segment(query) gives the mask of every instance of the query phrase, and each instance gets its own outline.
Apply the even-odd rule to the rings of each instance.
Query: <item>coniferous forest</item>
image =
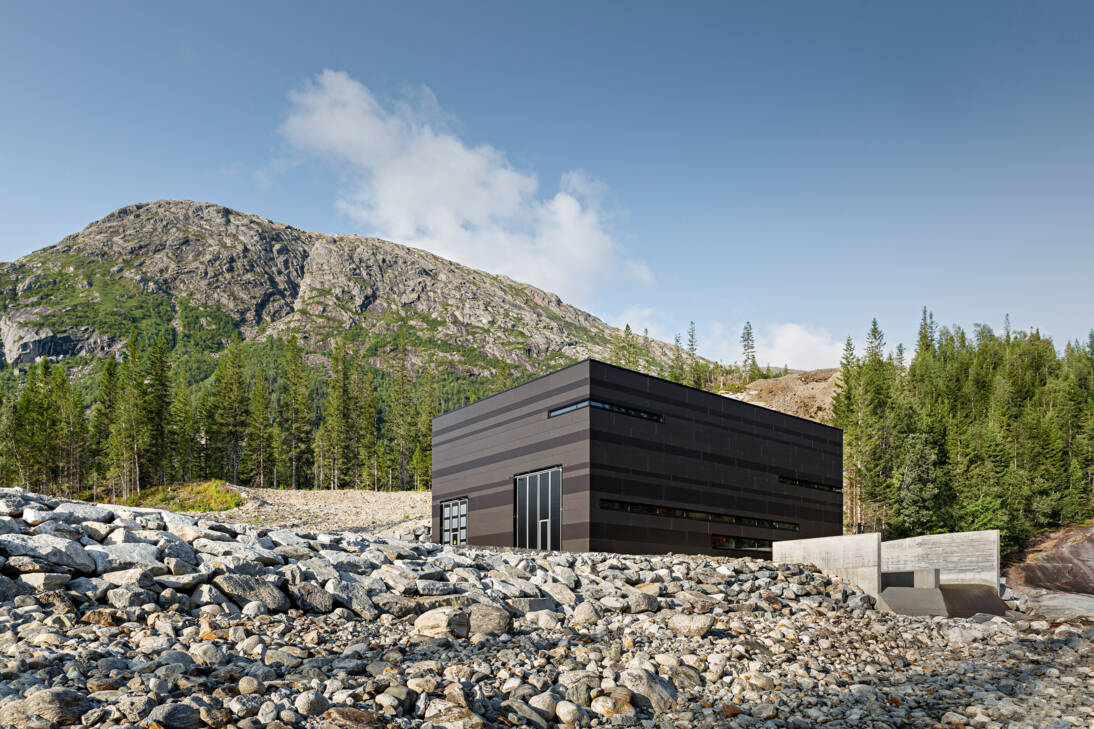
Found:
[[[293,337],[246,344],[235,341],[197,366],[182,346],[170,347],[160,338],[147,343],[133,335],[119,358],[105,357],[76,376],[66,361],[41,360],[21,370],[0,371],[0,483],[64,495],[116,501],[165,484],[211,479],[255,487],[409,489],[431,486],[431,417],[516,384],[536,374],[511,368],[480,379],[461,377],[413,357],[400,343],[382,354],[383,368],[342,339],[320,354],[306,351]],[[894,538],[935,532],[1000,528],[1005,549],[1015,549],[1037,530],[1089,519],[1094,513],[1094,340],[1068,343],[1061,352],[1042,334],[976,325],[971,335],[958,327],[939,327],[925,309],[915,349],[910,359],[901,345],[890,351],[875,320],[859,355],[849,337],[841,364],[841,381],[833,405],[833,423],[844,430],[845,526],[848,531],[882,531]],[[713,392],[740,389],[746,381],[787,372],[758,366],[751,326],[742,333],[743,365],[722,365],[699,358],[694,324],[669,360],[657,362],[645,337],[624,329],[610,345],[609,361]]]
[[[112,500],[126,499],[146,488],[209,478],[255,487],[408,489],[430,487],[432,419],[447,398],[475,398],[474,392],[447,392],[435,382],[432,366],[419,366],[412,376],[410,356],[401,345],[393,354],[390,373],[368,365],[340,339],[327,354],[327,367],[308,364],[306,353],[294,337],[248,346],[234,340],[216,359],[211,375],[197,381],[187,359],[170,350],[161,337],[145,346],[134,334],[119,358],[105,357],[100,364],[89,404],[64,363],[42,358],[28,368],[19,382],[8,369],[0,401],[0,483],[27,487],[44,493]]]
[[[841,365],[842,380],[833,407],[835,424],[844,430],[845,520],[848,531],[883,531],[893,537],[962,530],[1001,529],[1004,551],[1015,549],[1037,530],[1087,520],[1094,514],[1094,331],[1086,343],[1068,342],[1059,353],[1051,340],[1036,332],[1012,331],[1008,323],[1001,334],[982,324],[969,333],[958,327],[939,327],[924,308],[914,354],[908,362],[902,346],[887,354],[884,336],[875,319],[868,333],[862,355],[857,356],[852,339],[847,340]]]

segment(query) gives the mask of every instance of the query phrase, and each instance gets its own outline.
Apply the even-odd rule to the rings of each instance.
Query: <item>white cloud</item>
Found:
[[[787,322],[772,324],[753,322],[758,365],[779,368],[786,365],[793,369],[817,369],[838,366],[842,353],[843,343],[835,338],[827,331],[812,325]],[[731,324],[718,320],[697,323],[698,350],[701,355],[725,364],[740,363],[742,359],[740,336],[745,323],[744,320]],[[649,321],[651,333],[668,331],[663,327],[657,327],[658,320],[652,309],[633,309],[626,312],[631,318],[619,321],[635,321]]]
[[[839,366],[843,348],[843,342],[835,338],[826,330],[795,323],[787,322],[763,328],[757,335],[757,360],[761,366],[779,367],[786,365],[795,369],[817,369]]]
[[[633,332],[641,335],[646,329],[651,338],[672,343],[674,333],[664,326],[654,309],[650,307],[632,306],[617,316],[609,317],[607,322],[621,329],[629,324]]]
[[[554,195],[540,195],[536,174],[516,169],[501,151],[487,144],[469,145],[451,131],[451,120],[428,88],[415,89],[396,102],[385,104],[345,72],[327,70],[289,94],[291,109],[280,130],[295,152],[335,165],[344,180],[336,206],[370,233],[426,249],[453,260],[538,285],[577,302],[589,299],[596,280],[607,275],[645,284],[653,279],[644,262],[626,260],[612,236],[603,202],[604,185],[581,169],[565,172]]]

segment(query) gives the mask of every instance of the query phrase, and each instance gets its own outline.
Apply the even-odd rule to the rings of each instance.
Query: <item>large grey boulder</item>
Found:
[[[54,510],[54,514],[72,514],[81,522],[86,521],[108,523],[114,519],[114,512],[107,508],[85,503],[74,503],[66,502],[58,505]]]
[[[462,638],[467,636],[469,632],[469,617],[467,612],[454,607],[441,607],[425,612],[414,621],[414,632],[429,637],[451,637]]]
[[[11,534],[13,535],[0,535],[0,554],[7,556],[28,556],[73,569],[86,574],[95,573],[96,564],[79,542],[45,534],[31,535]]]
[[[314,583],[305,582],[303,583],[291,583],[287,586],[287,590],[294,603],[302,610],[313,613],[329,613],[333,608],[333,595]]]
[[[188,704],[178,703],[166,703],[155,707],[148,716],[149,722],[154,722],[167,729],[202,729],[208,725],[201,719],[199,709]]]
[[[232,599],[241,608],[250,602],[261,602],[268,610],[282,612],[289,610],[290,605],[288,598],[274,585],[264,580],[248,575],[229,575],[216,576],[214,583],[221,591]]]
[[[501,607],[480,603],[475,603],[468,609],[469,623],[469,630],[470,634],[481,633],[508,633],[512,628],[512,617],[508,611]]]
[[[192,544],[193,548],[199,552],[220,556],[229,556],[258,563],[267,566],[276,566],[284,563],[283,558],[271,549],[266,549],[257,545],[247,545],[234,541],[216,541],[205,538],[198,538]]]
[[[677,633],[686,637],[701,637],[707,633],[715,624],[715,620],[714,616],[707,614],[676,614],[669,621],[669,627]]]
[[[120,543],[101,546],[89,546],[86,551],[96,563],[96,570],[101,573],[130,569],[134,568],[144,570],[153,575],[159,575],[166,574],[168,570],[160,560],[161,552],[159,548],[152,544],[144,543]]]
[[[15,598],[21,591],[17,584],[11,579],[0,574],[0,602],[9,602]]]
[[[325,588],[333,597],[336,602],[348,608],[364,619],[371,620],[379,616],[379,612],[369,596],[368,592],[362,585],[339,579],[332,579],[327,581]]]
[[[620,676],[620,683],[634,693],[636,706],[652,708],[653,712],[663,712],[672,708],[675,704],[678,692],[671,682],[644,669],[629,669],[622,672]]]
[[[21,521],[9,516],[0,516],[0,535],[7,534],[19,534],[25,531],[23,524]]]
[[[21,701],[6,705],[0,713],[0,724],[11,724],[18,727],[27,726],[30,719],[37,716],[56,725],[69,725],[78,724],[82,715],[93,707],[85,694],[66,688],[49,688],[37,692]]]

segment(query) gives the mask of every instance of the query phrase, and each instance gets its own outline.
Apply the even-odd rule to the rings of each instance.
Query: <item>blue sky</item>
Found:
[[[543,286],[611,321],[669,337],[696,320],[702,352],[727,362],[739,358],[739,328],[750,319],[758,333],[760,361],[802,367],[834,366],[844,337],[860,339],[875,315],[891,343],[912,344],[922,305],[948,323],[1034,326],[1062,341],[1087,336],[1094,309],[1094,5],[1087,3],[621,3],[131,3],[55,3],[5,3],[0,10],[0,258],[11,259],[53,242],[127,203],[168,197],[212,201],[316,231],[379,234]]]

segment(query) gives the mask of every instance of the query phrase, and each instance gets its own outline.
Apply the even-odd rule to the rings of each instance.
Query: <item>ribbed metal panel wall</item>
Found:
[[[514,475],[562,465],[562,545],[564,549],[645,553],[670,551],[719,554],[750,554],[712,549],[712,536],[773,540],[835,535],[842,532],[842,493],[780,482],[781,478],[839,487],[842,479],[842,432],[832,428],[589,359],[436,418],[433,423],[433,529],[439,535],[439,501],[466,496],[469,500],[468,543],[513,547]],[[599,508],[600,499],[673,507],[799,524],[797,532]],[[665,416],[662,423],[588,406],[548,419],[548,411],[589,398]]]

